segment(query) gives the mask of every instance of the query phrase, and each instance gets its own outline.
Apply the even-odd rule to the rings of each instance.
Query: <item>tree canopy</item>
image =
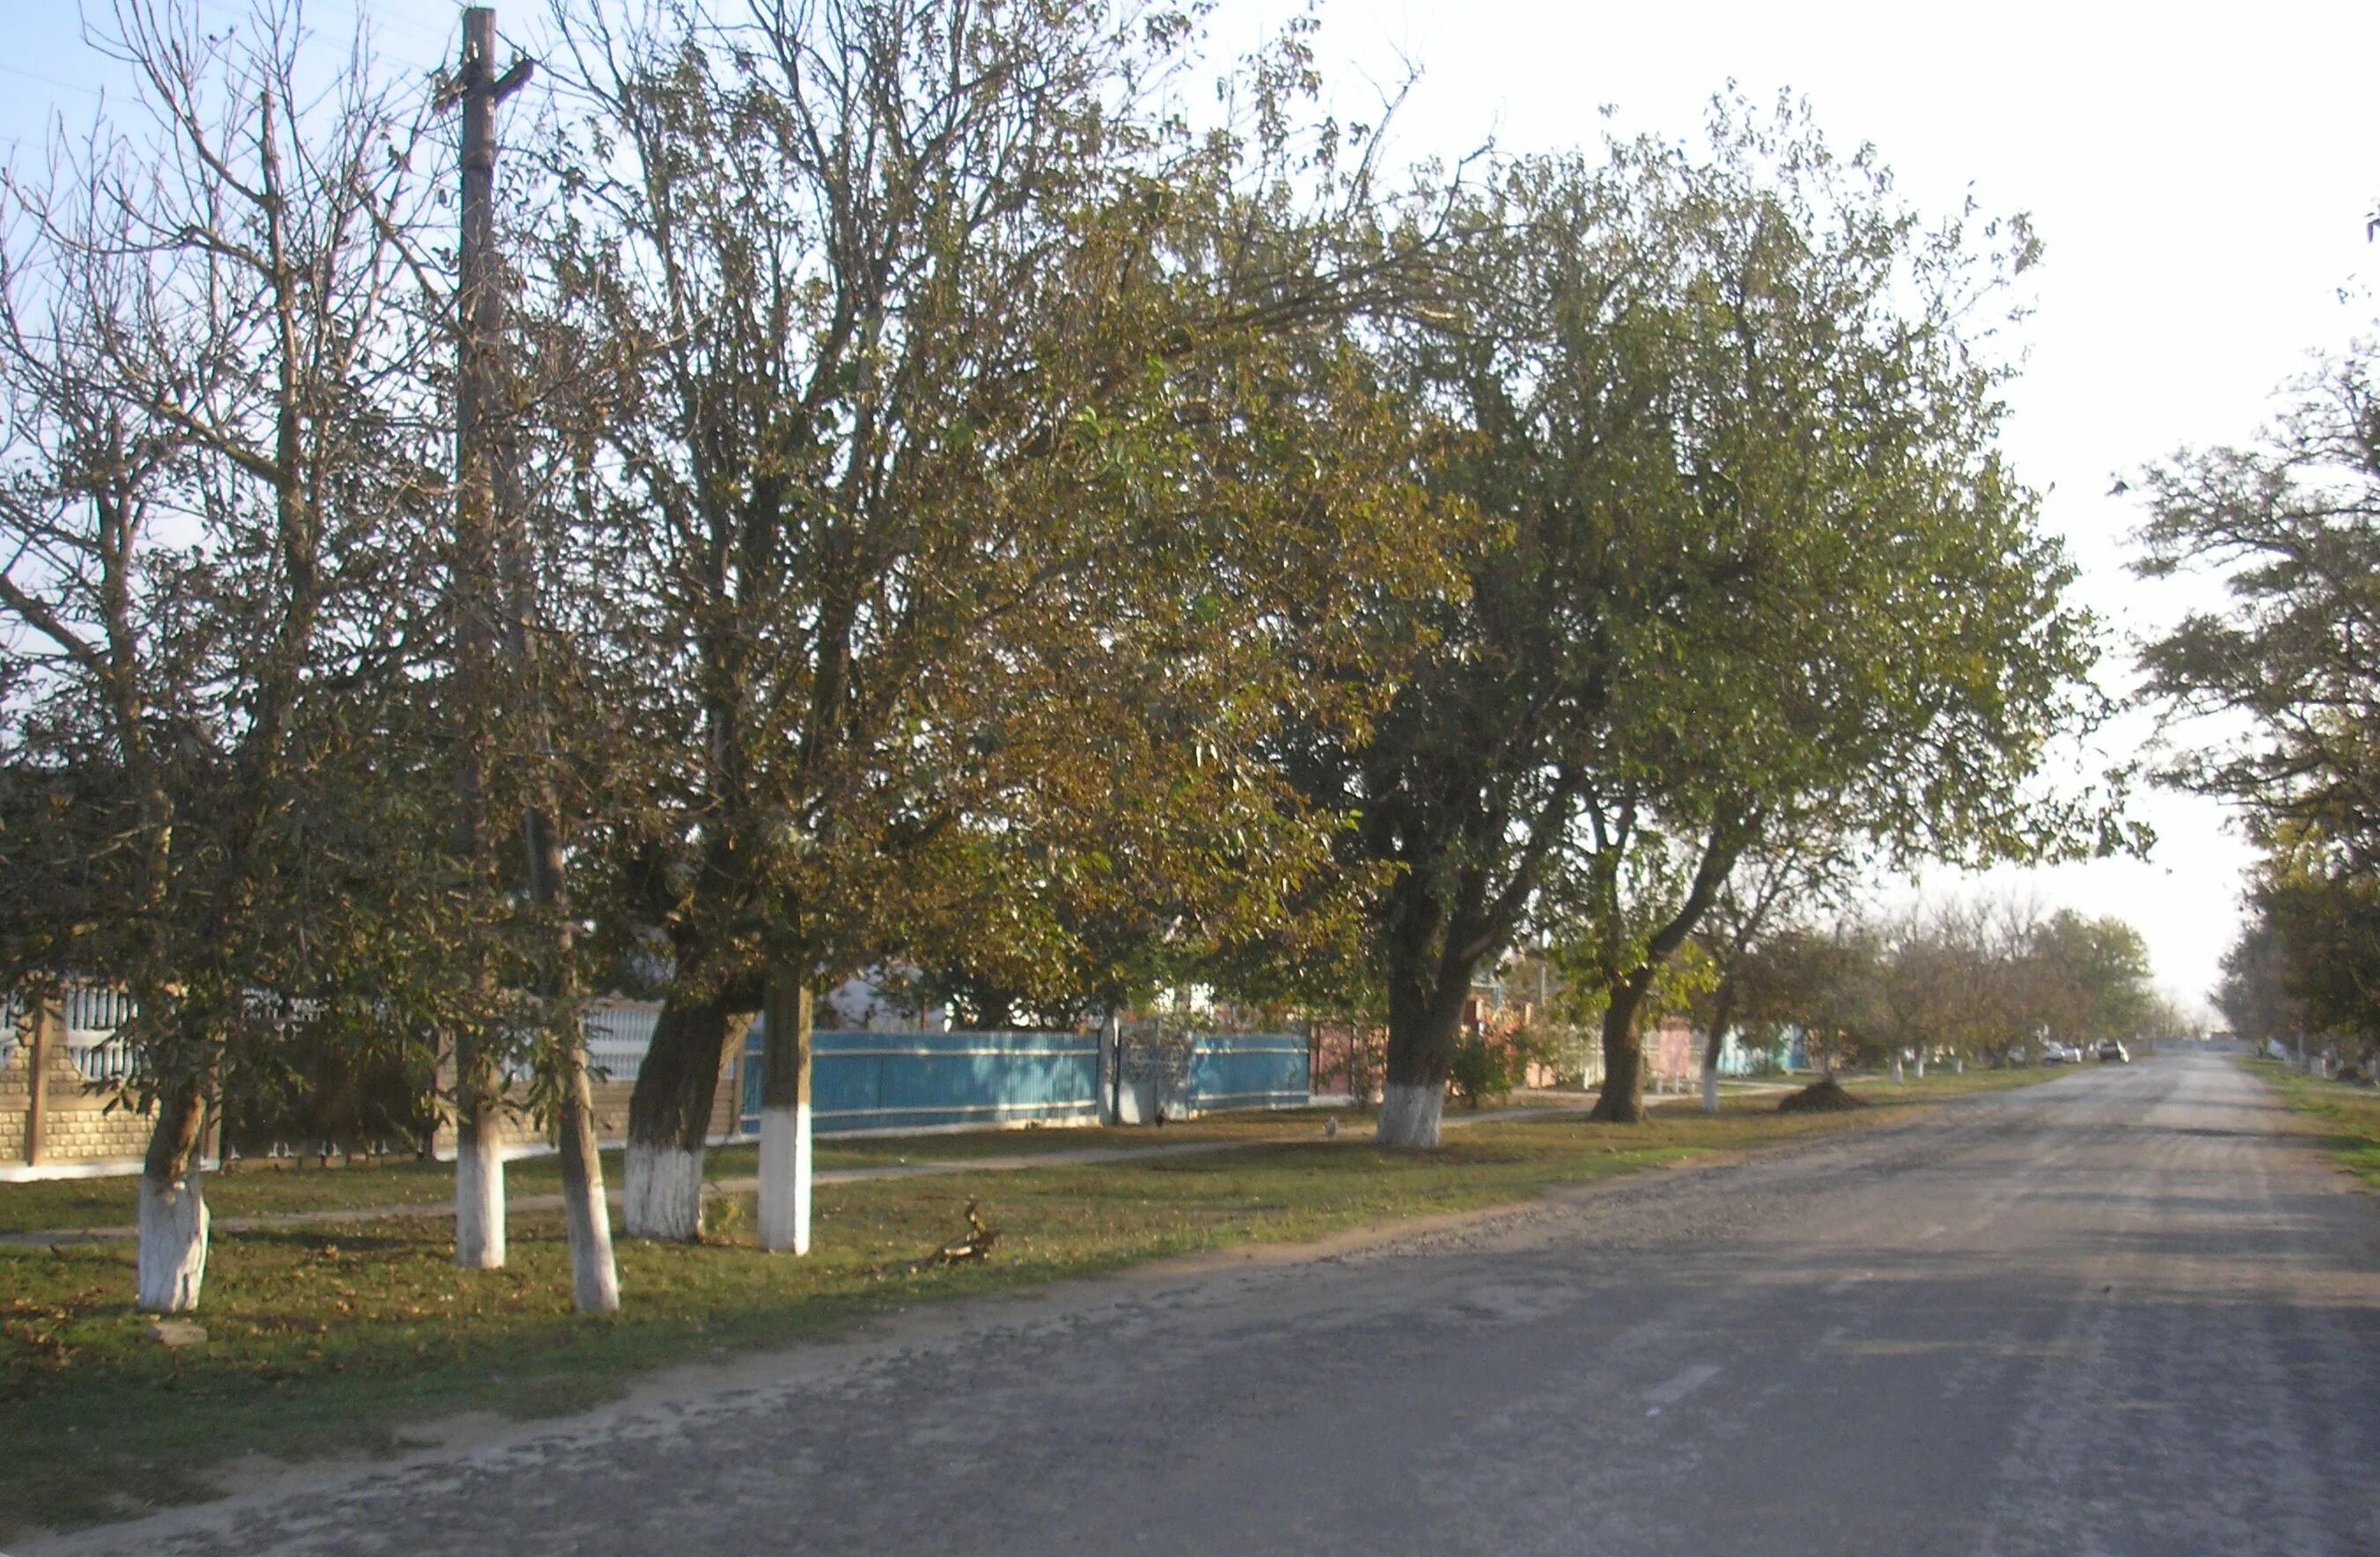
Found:
[[[1381,622],[1424,645],[1418,665],[1359,742],[1309,742],[1290,762],[1307,792],[1358,819],[1342,852],[1392,872],[1373,900],[1371,961],[1389,1011],[1391,1077],[1428,1117],[1384,1114],[1383,1138],[1423,1140],[1471,972],[1534,915],[1583,924],[1608,991],[1606,1110],[1623,1119],[1640,1111],[1637,1028],[1644,996],[1772,813],[1815,808],[1889,858],[2005,857],[2110,842],[2103,803],[2046,801],[2031,784],[2046,743],[2091,713],[2092,626],[2062,596],[2072,571],[1995,447],[2009,363],[1993,354],[1987,313],[2036,249],[2023,223],[1921,222],[1867,152],[1839,160],[1790,103],[1773,117],[1722,101],[1706,150],[1625,142],[1605,156],[1521,159],[1469,202],[1448,297],[1399,328],[1389,349],[1407,395],[1463,434],[1438,481],[1478,516],[1459,541],[1464,584]]]
[[[589,1144],[577,1004],[601,990],[662,997],[629,1110],[628,1229],[692,1237],[722,1061],[765,999],[774,1044],[807,1030],[809,991],[860,969],[903,967],[980,1020],[1079,1022],[1184,983],[1387,1016],[1390,1142],[1430,1140],[1475,970],[1524,937],[1553,945],[1603,1019],[1608,1113],[1633,1117],[1647,1001],[1734,965],[1674,961],[1714,909],[1748,955],[1764,861],[2014,858],[2118,842],[2108,797],[2044,796],[2035,776],[2047,744],[2092,716],[2093,625],[2065,597],[2072,571],[1998,450],[2014,282],[2037,253],[2027,224],[1913,212],[1870,151],[1833,152],[1801,105],[1717,102],[1706,136],[1386,174],[1379,131],[1322,114],[1307,17],[1208,80],[1196,11],[1082,0],[1022,6],[904,0],[556,5],[538,97],[505,111],[504,204],[480,283],[452,282],[431,113],[490,103],[490,43],[416,106],[359,52],[328,97],[303,94],[295,9],[266,1],[249,32],[207,32],[184,5],[126,0],[119,48],[155,121],[11,180],[0,280],[7,654],[0,663],[0,909],[12,984],[88,979],[136,994],[134,1102],[159,1108],[152,1188],[201,1249],[200,1134],[230,1089],[370,1072],[438,1083],[485,1174],[501,1174],[492,1122],[518,1101]],[[580,1174],[573,1227],[601,1208]]]
[[[2145,696],[2194,721],[2195,740],[2166,772],[2168,781],[2234,801],[2265,856],[2251,883],[2251,921],[2228,961],[2220,1001],[2238,1031],[2256,1039],[2334,1034],[2366,1051],[2380,1045],[2380,394],[2374,389],[2374,347],[2359,344],[2288,389],[2275,420],[2253,445],[2186,451],[2149,468],[2140,481],[2149,507],[2138,571],[2153,578],[2193,575],[2217,579],[2228,599],[2225,609],[2195,611],[2144,651]]]

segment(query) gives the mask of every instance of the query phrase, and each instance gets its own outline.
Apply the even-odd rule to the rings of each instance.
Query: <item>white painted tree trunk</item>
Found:
[[[1954,1057],[1954,1074],[1963,1075],[1965,1070],[1965,1063],[1963,1055]]]
[[[1702,1112],[1714,1115],[1718,1110],[1718,1076],[1717,1063],[1706,1057],[1702,1068]]]
[[[1926,1066],[1926,1052],[1921,1049],[1917,1054],[1915,1062],[1915,1076],[1921,1079],[1925,1076]]]
[[[798,1256],[809,1252],[813,1175],[811,1109],[807,1104],[765,1107],[761,1113],[759,1166],[759,1247],[764,1250],[789,1250]]]
[[[1444,1097],[1444,1084],[1409,1084],[1390,1083],[1386,1086],[1376,1128],[1376,1142],[1381,1146],[1396,1148],[1435,1148],[1439,1142],[1439,1130]]]
[[[1903,1055],[1899,1052],[1894,1052],[1892,1071],[1893,1081],[1896,1086],[1902,1084],[1904,1079],[1903,1067]]]
[[[772,957],[765,999],[766,1038],[761,1093],[758,1243],[762,1250],[789,1250],[798,1256],[808,1253],[812,1206],[812,1080],[813,997],[809,983],[815,962],[795,948],[780,948]]]
[[[504,1268],[507,1258],[504,1169],[500,1135],[492,1111],[475,1123],[468,1115],[458,1121],[455,1169],[455,1260],[464,1269],[492,1270]]]
[[[578,1313],[613,1313],[620,1308],[619,1289],[606,1201],[599,1170],[595,1175],[590,1200],[566,1194],[565,1211],[573,1271],[574,1305]]]
[[[194,1162],[181,1179],[160,1182],[145,1174],[139,1180],[136,1305],[143,1311],[170,1314],[191,1311],[199,1306],[208,1248],[209,1214],[203,1200],[200,1169]]]
[[[625,1144],[623,1230],[629,1236],[665,1241],[697,1242],[702,1230],[701,1187],[704,1154],[701,1150],[641,1143],[632,1138]]]
[[[583,1050],[574,1048],[565,1063],[564,1099],[558,1128],[565,1218],[573,1272],[574,1306],[579,1313],[607,1314],[618,1311],[620,1300],[608,1205],[593,1124]]]

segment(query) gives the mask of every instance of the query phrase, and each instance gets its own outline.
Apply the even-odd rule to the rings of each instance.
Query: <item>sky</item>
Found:
[[[2125,569],[2138,504],[2109,491],[2116,477],[2182,447],[2250,441],[2270,415],[2276,387],[2370,327],[2380,310],[2362,289],[2380,266],[2364,225],[2380,195],[2380,139],[2372,132],[2369,67],[2380,55],[2380,6],[2350,4],[2204,7],[2021,4],[1961,6],[1829,3],[1612,6],[1524,0],[1329,0],[1318,51],[1333,108],[1349,120],[1376,118],[1379,88],[1421,73],[1396,122],[1402,160],[1459,155],[1489,140],[1514,152],[1592,144],[1609,128],[1682,137],[1695,130],[1710,95],[1732,80],[1755,103],[1794,90],[1838,148],[1871,142],[1920,210],[1948,213],[1972,192],[1987,213],[2030,212],[2045,241],[2006,446],[2083,570],[2075,593],[2109,625],[2108,687],[2121,691],[2131,676],[2124,646],[2209,598],[2202,588],[2142,583]],[[2186,999],[2210,990],[2238,923],[2240,873],[2252,857],[2215,801],[2151,791],[2135,807],[2159,835],[2149,858],[1926,880],[1925,891],[2005,892],[2131,921],[2147,938],[2159,981]],[[36,151],[54,115],[87,121],[114,68],[81,47],[73,0],[0,0],[0,146]],[[360,9],[392,61],[423,71],[454,54],[459,7],[431,0],[313,0],[309,19],[342,35]],[[1303,9],[1260,0],[1223,0],[1208,25],[1218,52],[1244,49]],[[2153,718],[2135,714],[2102,735],[2100,759],[2134,757],[2158,736]],[[534,14],[523,4],[499,8],[507,36]]]

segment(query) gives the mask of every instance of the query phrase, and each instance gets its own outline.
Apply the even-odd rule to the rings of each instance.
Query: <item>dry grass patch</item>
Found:
[[[2338,1162],[2357,1174],[2367,1189],[2380,1191],[2380,1091],[2369,1087],[2309,1077],[2274,1060],[2243,1060],[2243,1065],[2273,1087],[2289,1107],[2322,1122],[2327,1131],[2325,1146]]]

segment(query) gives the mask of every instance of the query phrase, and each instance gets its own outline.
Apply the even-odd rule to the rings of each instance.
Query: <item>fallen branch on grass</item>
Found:
[[[929,1257],[906,1266],[903,1273],[913,1274],[936,1267],[988,1261],[990,1253],[1000,1237],[999,1230],[987,1225],[980,1216],[978,1200],[969,1199],[964,1213],[969,1229],[964,1236],[944,1245]],[[884,1272],[880,1269],[875,1274],[880,1280]]]

